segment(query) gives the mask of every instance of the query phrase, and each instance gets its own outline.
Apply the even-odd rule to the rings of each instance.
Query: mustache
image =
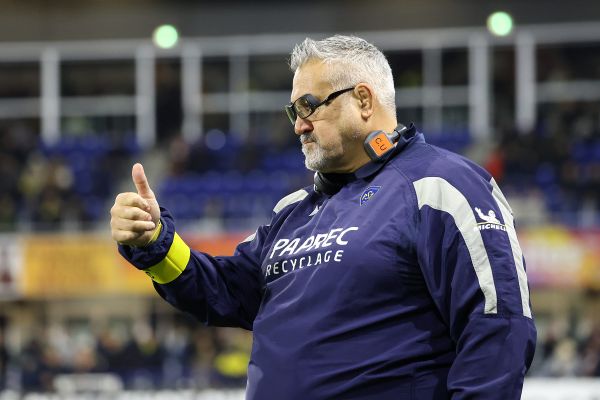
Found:
[[[309,142],[317,142],[315,136],[311,133],[305,133],[300,136],[299,139],[302,144]]]

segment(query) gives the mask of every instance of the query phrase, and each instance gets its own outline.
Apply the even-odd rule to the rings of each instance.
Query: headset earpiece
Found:
[[[384,131],[378,130],[370,133],[366,138],[364,142],[364,146],[365,150],[369,156],[373,160],[378,160],[394,146],[394,143],[390,137]]]
[[[325,194],[330,196],[336,194],[343,187],[343,183],[333,181],[329,179],[323,174],[319,172],[315,172],[314,177],[314,188],[317,192]]]
[[[374,131],[368,134],[364,142],[364,147],[371,160],[378,161],[382,159],[385,154],[393,148],[402,135],[407,129],[404,125],[398,124],[396,128],[390,134],[380,130]]]

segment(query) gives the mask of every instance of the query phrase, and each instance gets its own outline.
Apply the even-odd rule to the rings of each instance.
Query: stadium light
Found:
[[[175,46],[178,43],[179,35],[177,30],[174,26],[166,24],[168,25],[162,25],[158,27],[154,30],[153,37],[153,41],[156,46],[163,49],[169,49]]]
[[[493,13],[488,17],[487,22],[487,27],[490,33],[496,36],[505,36],[509,35],[512,31],[513,27],[513,20],[511,15],[506,12],[498,11]]]

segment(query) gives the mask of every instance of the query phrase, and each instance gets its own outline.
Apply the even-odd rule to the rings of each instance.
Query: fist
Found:
[[[154,233],[157,228],[160,217],[160,211],[158,203],[154,194],[150,187],[141,164],[137,163],[132,167],[132,179],[138,193],[131,192],[121,193],[116,196],[115,202],[110,211],[111,217],[110,225],[112,238],[120,244],[141,247],[149,243]]]

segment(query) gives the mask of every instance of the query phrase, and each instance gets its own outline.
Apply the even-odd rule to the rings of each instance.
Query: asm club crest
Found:
[[[381,188],[381,186],[372,186],[370,187],[369,187],[361,194],[360,199],[360,206],[361,206],[371,199]]]

